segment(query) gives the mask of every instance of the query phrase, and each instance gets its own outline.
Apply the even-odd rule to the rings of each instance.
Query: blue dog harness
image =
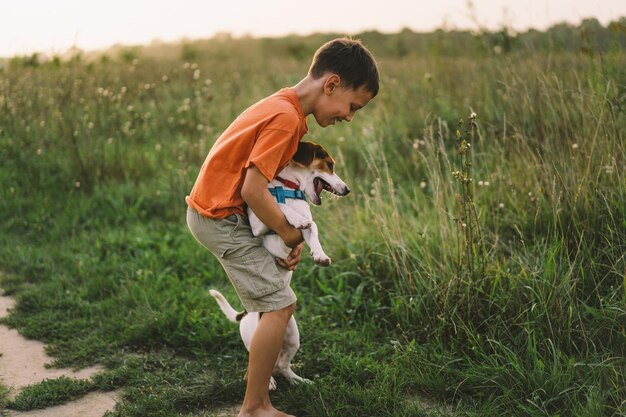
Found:
[[[276,187],[268,189],[271,195],[275,197],[278,203],[285,203],[287,199],[298,199],[306,201],[306,197],[302,191],[298,189],[294,190],[289,189],[285,189],[281,186]]]
[[[285,189],[281,186],[276,187],[268,189],[272,196],[274,196],[279,204],[281,203],[285,204],[287,198],[292,199],[298,199],[306,201],[306,198],[303,192],[299,189],[299,185],[289,180],[284,179],[278,176],[275,179],[281,182],[286,185],[290,189]]]

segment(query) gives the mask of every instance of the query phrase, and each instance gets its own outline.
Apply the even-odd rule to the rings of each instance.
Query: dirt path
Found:
[[[45,379],[51,379],[63,376],[80,379],[88,379],[103,368],[97,366],[75,372],[70,369],[46,368],[45,364],[50,363],[54,360],[46,354],[44,343],[23,338],[17,331],[0,324],[0,383],[10,389],[9,398],[13,398],[26,386],[37,383]],[[71,403],[40,410],[35,410],[27,412],[12,412],[4,411],[5,415],[13,417],[101,417],[105,412],[113,409],[119,397],[119,392],[93,392]],[[0,296],[0,317],[8,316],[15,303],[11,297]]]

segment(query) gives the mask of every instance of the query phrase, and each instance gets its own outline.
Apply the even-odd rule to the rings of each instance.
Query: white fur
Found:
[[[275,365],[274,372],[282,374],[286,378],[293,384],[302,382],[309,383],[312,382],[299,376],[291,369],[291,362],[300,346],[300,340],[299,331],[294,317],[292,316],[287,326],[282,347]],[[246,348],[249,351],[250,344],[254,333],[259,323],[260,315],[257,311],[246,314],[240,321],[240,334]],[[229,320],[236,323],[236,319],[237,313],[219,291],[211,289],[209,292],[216,300],[220,308]],[[275,378],[271,377],[269,386],[270,390],[276,389],[276,383]]]
[[[319,239],[318,227],[313,220],[309,204],[303,200],[287,198],[285,202],[278,204],[289,224],[296,228],[301,229],[303,237],[310,249],[315,263],[324,266],[330,265],[331,259],[325,254]],[[279,173],[280,177],[298,184],[311,203],[318,206],[321,202],[319,195],[315,192],[314,179],[319,177],[329,184],[333,193],[342,196],[349,193],[349,189],[339,176],[333,173],[332,175],[318,169],[303,166],[291,160],[286,167]],[[253,235],[258,236],[263,235],[264,245],[271,254],[282,259],[286,259],[292,250],[285,245],[282,239],[277,234],[267,234],[270,230],[256,215],[249,207],[248,216]],[[268,188],[279,187],[288,188],[282,183],[275,179],[268,184]]]

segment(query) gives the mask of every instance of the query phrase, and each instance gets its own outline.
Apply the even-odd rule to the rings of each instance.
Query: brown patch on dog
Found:
[[[326,159],[321,160],[317,159],[316,159],[314,163],[311,166],[311,168],[316,169],[318,169],[327,173],[331,175],[333,174],[334,164],[332,160],[330,161]]]
[[[334,171],[334,159],[329,154],[324,147],[318,144],[310,142],[299,142],[297,151],[292,158],[292,160],[304,166],[322,170],[332,175]]]

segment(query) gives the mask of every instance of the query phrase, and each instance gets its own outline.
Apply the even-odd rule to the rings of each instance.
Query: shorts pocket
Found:
[[[231,281],[235,287],[238,293],[250,299],[254,299],[266,296],[280,290],[286,286],[286,273],[282,273],[278,268],[272,255],[263,247],[258,247],[248,251],[244,254],[239,256],[234,256],[228,249],[222,253],[222,263]]]

